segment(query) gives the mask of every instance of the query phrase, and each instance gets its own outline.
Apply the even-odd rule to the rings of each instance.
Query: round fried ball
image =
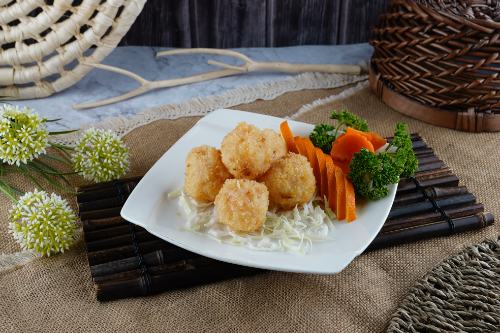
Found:
[[[265,135],[263,131],[252,125],[241,122],[234,130],[224,137],[221,147],[222,160],[229,172],[235,176],[235,178],[255,179],[265,173],[269,168],[273,160],[274,155],[273,150],[269,148],[268,141],[269,134]]]
[[[285,156],[288,152],[286,144],[280,134],[278,134],[275,130],[265,128],[263,131],[267,146],[270,151],[272,155],[271,160],[271,165],[278,160]]]
[[[266,186],[253,180],[241,179],[230,179],[225,182],[215,200],[215,206],[220,222],[228,226],[234,231],[247,232],[252,232],[258,230],[266,220],[266,214],[269,204],[269,194]]]
[[[226,180],[234,177],[228,171],[222,162],[220,151],[213,147],[206,145],[194,148],[188,153],[185,163],[186,169],[184,186],[187,194],[199,202],[213,202]]]
[[[265,184],[269,191],[270,200],[274,201],[283,208],[287,210],[294,208],[297,204],[301,204],[310,201],[315,191],[316,183],[312,168],[306,157],[293,153],[288,153],[285,157],[274,163],[272,166],[258,181]]]

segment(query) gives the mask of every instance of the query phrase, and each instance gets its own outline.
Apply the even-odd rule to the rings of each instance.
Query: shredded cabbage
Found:
[[[336,218],[334,213],[328,207],[328,199],[315,196],[308,202],[296,207],[292,210],[284,211],[278,207],[275,203],[271,202],[266,216],[266,220],[260,230],[251,233],[237,232],[232,230],[227,226],[219,222],[216,210],[213,203],[199,203],[187,195],[183,187],[167,195],[171,198],[178,198],[186,219],[185,227],[180,229],[211,238],[219,242],[240,246],[246,246],[252,250],[265,251],[289,251],[304,254],[312,251],[314,241],[334,240],[328,236],[329,230],[335,228],[331,220]],[[326,210],[322,209],[319,203],[325,201]]]

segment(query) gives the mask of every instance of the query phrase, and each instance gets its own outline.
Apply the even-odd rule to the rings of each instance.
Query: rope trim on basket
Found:
[[[135,249],[135,253],[139,260],[139,267],[142,271],[143,281],[145,285],[146,289],[145,295],[151,294],[153,286],[153,282],[145,264],[145,262],[141,252],[137,241],[137,237],[134,223],[130,223],[130,229],[129,229],[132,239],[133,244]],[[121,186],[123,184],[118,180],[114,180],[113,186],[117,187],[118,194],[121,198],[123,205],[126,201],[125,194]]]

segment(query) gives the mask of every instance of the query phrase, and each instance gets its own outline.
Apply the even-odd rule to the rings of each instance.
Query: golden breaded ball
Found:
[[[252,125],[241,122],[234,130],[224,137],[221,147],[222,160],[229,172],[236,177],[234,178],[255,179],[265,173],[269,168],[273,160],[273,151],[268,147],[267,138],[263,131]]]
[[[316,181],[311,167],[306,157],[293,153],[288,153],[285,157],[274,163],[272,166],[258,181],[265,184],[269,191],[270,200],[275,202],[282,207],[287,210],[294,208],[297,204],[301,204],[310,201],[313,195],[316,187]]]
[[[266,214],[269,204],[269,194],[266,186],[253,180],[241,179],[230,179],[225,182],[215,200],[215,206],[220,222],[228,226],[234,231],[247,232],[252,232],[258,230],[266,220]]]
[[[220,151],[213,147],[206,145],[194,148],[188,153],[185,163],[186,169],[184,186],[187,194],[199,202],[213,202],[226,180],[234,177],[228,171],[222,162]]]
[[[278,160],[285,156],[288,152],[286,144],[280,134],[275,131],[271,129],[263,129],[264,136],[266,139],[266,143],[268,148],[271,152],[272,155],[271,160],[271,165]]]

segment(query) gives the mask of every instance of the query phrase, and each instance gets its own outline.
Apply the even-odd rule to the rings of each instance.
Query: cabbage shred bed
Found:
[[[185,227],[180,229],[211,238],[219,242],[240,246],[246,246],[252,250],[267,251],[287,251],[304,254],[312,251],[314,241],[332,240],[328,235],[330,229],[334,228],[332,221],[336,215],[328,208],[323,210],[319,204],[324,202],[326,208],[329,202],[314,195],[310,201],[287,211],[280,209],[275,203],[271,202],[263,226],[256,232],[247,233],[234,231],[218,221],[218,217],[213,203],[199,203],[186,194],[183,187],[168,195],[169,198],[178,198],[180,204],[187,219]]]

